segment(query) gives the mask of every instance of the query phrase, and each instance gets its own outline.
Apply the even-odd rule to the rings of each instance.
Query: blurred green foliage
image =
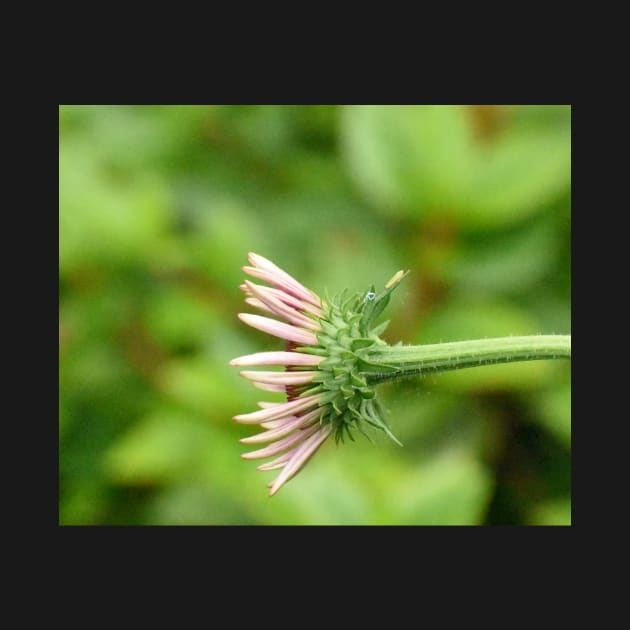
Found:
[[[281,348],[282,344],[239,323],[235,314],[245,308],[239,286],[248,250],[269,257],[318,293],[385,283],[399,268],[412,270],[388,308],[390,342],[427,343],[496,336],[570,332],[570,107],[548,106],[60,106],[59,361],[60,524],[570,524],[570,363],[557,361],[490,366],[381,386],[380,392],[403,449],[381,436],[344,445],[326,444],[302,473],[271,500],[264,485],[275,473],[260,473],[238,456],[246,449],[237,440],[253,431],[230,420],[233,415],[252,410],[262,395],[226,364],[233,356]]]

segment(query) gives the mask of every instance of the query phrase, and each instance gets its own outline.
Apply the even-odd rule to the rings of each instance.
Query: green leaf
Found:
[[[151,256],[153,249],[161,247],[167,224],[167,207],[164,183],[149,173],[139,174],[131,180],[111,179],[90,148],[82,142],[61,141],[59,156],[59,264],[61,273],[72,271],[89,262],[123,264],[142,261]]]
[[[455,450],[443,453],[403,477],[392,490],[389,503],[396,506],[399,513],[397,522],[401,524],[432,525],[472,525],[481,523],[489,500],[492,486],[491,478],[481,464],[464,451]]]
[[[462,240],[459,248],[448,258],[442,262],[440,272],[446,280],[463,293],[473,294],[515,291],[521,292],[537,284],[551,268],[560,253],[560,237],[550,221],[534,221],[516,230],[487,233]]]
[[[469,228],[494,228],[514,223],[541,210],[547,204],[569,189],[571,173],[571,144],[570,129],[562,126],[558,128],[522,129],[516,128],[501,136],[495,144],[481,150],[476,165],[475,174],[466,193],[454,207],[454,214]]]
[[[366,198],[379,211],[389,216],[438,217],[453,220],[467,229],[492,229],[516,223],[537,212],[570,188],[570,108],[563,109],[558,116],[528,116],[525,108],[503,108],[504,124],[493,136],[481,139],[475,125],[473,108],[461,106],[353,106],[344,108],[342,119],[342,147],[350,175]]]
[[[109,478],[117,483],[136,485],[151,485],[165,483],[178,478],[193,467],[206,441],[211,439],[207,426],[194,417],[177,411],[158,411],[140,421],[108,451],[104,463],[106,473]]]
[[[458,106],[349,106],[343,110],[341,135],[343,151],[351,176],[369,201],[379,210],[394,216],[422,216],[432,207],[449,206],[469,184],[473,168],[472,139],[465,109]]]

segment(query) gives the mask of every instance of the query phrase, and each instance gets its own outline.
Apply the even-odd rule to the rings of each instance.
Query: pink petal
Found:
[[[268,408],[264,408],[251,413],[234,416],[235,421],[247,424],[256,424],[265,421],[278,419],[307,409],[318,404],[320,397],[318,394],[284,403]]]
[[[310,383],[319,372],[315,371],[287,372],[257,371],[241,371],[240,375],[250,380],[259,382],[283,384],[301,384]]]
[[[260,423],[260,426],[266,429],[271,429],[276,428],[285,424],[286,424],[287,420],[288,419],[283,419],[279,420],[276,420],[265,422]]]
[[[287,324],[262,316],[244,313],[239,313],[238,316],[243,322],[252,327],[277,337],[281,338],[301,344],[317,346],[319,342],[314,334],[300,328]]]
[[[243,266],[242,270],[246,273],[254,277],[264,281],[300,299],[308,302],[318,307],[322,306],[320,300],[312,295],[309,291],[297,283],[297,285],[269,271],[259,269],[255,267]]]
[[[281,456],[270,462],[261,465],[257,467],[257,470],[262,471],[271,470],[284,467],[286,462],[290,460],[297,450],[297,447]],[[272,485],[271,482],[268,487]]]
[[[287,435],[307,423],[302,417],[291,416],[287,421],[282,423],[271,429],[255,435],[240,439],[240,442],[244,444],[257,444],[271,442]]]
[[[277,428],[284,425],[291,420],[295,419],[295,416],[288,416],[290,417],[277,420],[268,421],[260,423],[260,426],[266,429],[270,429]]]
[[[297,429],[307,426],[314,420],[318,419],[321,412],[319,408],[298,417],[293,417],[275,427],[261,433],[241,439],[240,442],[246,444],[254,444],[270,442],[282,437]]]
[[[306,440],[298,449],[275,480],[274,480],[269,493],[271,497],[286,483],[297,474],[331,433],[332,429],[332,424],[327,424],[316,433]]]
[[[296,430],[293,434],[266,447],[247,453],[242,454],[241,457],[245,459],[261,459],[280,454],[288,449],[297,443],[301,442],[306,439],[319,429],[316,424],[303,430]]]
[[[279,393],[286,393],[286,385],[271,384],[262,382],[254,381],[253,384],[256,387],[264,391]]]
[[[322,311],[317,307],[286,292],[280,289],[259,285],[249,282],[254,286],[262,288],[267,292],[286,304],[294,308],[299,311],[305,311],[310,313],[321,319],[323,315]],[[243,284],[239,287],[250,296],[252,296],[251,290],[247,286],[246,284]]]
[[[300,312],[307,311],[321,318],[322,314],[321,310],[309,303],[304,301],[281,289],[262,285],[255,284],[248,280],[246,280],[238,287],[249,297],[253,297],[254,294],[248,285],[264,289],[282,302],[293,307]]]
[[[289,284],[305,294],[305,299],[319,307],[319,299],[309,290],[300,283],[293,277],[282,269],[267,259],[257,254],[250,252],[248,255],[248,259],[251,265],[272,274],[281,281]]]
[[[283,352],[264,352],[238,357],[230,361],[230,365],[237,366],[258,366],[267,365],[290,366],[314,366],[319,364],[324,358],[324,357],[297,352]]]
[[[321,330],[320,325],[312,319],[303,314],[285,303],[271,293],[269,288],[253,284],[246,280],[246,284],[250,289],[251,293],[255,296],[256,300],[262,304],[265,310],[269,310],[276,315],[285,319],[289,322],[298,326],[305,327],[317,331]],[[249,298],[245,301],[247,302],[253,298]]]
[[[264,311],[270,314],[276,314],[260,300],[256,298],[246,298],[245,301],[248,304],[254,307]]]

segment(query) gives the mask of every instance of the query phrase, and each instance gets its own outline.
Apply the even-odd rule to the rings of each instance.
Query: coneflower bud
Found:
[[[377,294],[374,287],[363,293],[349,295],[345,292],[333,299],[323,300],[287,273],[262,256],[249,253],[250,265],[242,268],[249,275],[269,283],[271,287],[258,285],[248,280],[241,286],[247,297],[245,302],[285,321],[249,314],[238,314],[241,320],[252,327],[287,341],[286,351],[258,353],[233,359],[230,363],[237,366],[285,366],[285,372],[244,371],[240,374],[262,390],[287,393],[287,403],[259,403],[260,410],[233,417],[237,422],[259,425],[267,431],[241,440],[245,444],[270,444],[265,447],[242,455],[246,459],[277,457],[272,461],[259,466],[259,470],[283,469],[270,486],[271,496],[301,470],[325,440],[334,433],[336,441],[348,436],[353,439],[352,430],[356,429],[367,436],[365,425],[376,427],[400,444],[387,426],[374,391],[365,375],[376,368],[381,374],[389,368],[385,363],[373,364],[367,356],[375,347],[387,345],[379,337],[388,322],[373,328],[373,322],[382,312],[389,301],[391,293],[406,274],[401,270],[391,278],[382,292]]]

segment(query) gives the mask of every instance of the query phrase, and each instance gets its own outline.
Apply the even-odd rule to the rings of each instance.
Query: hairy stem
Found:
[[[374,369],[365,372],[369,382],[373,384],[389,381],[408,376],[447,371],[461,368],[520,361],[548,359],[571,358],[571,335],[538,335],[534,336],[505,337],[413,346],[386,346],[370,351],[367,356]],[[382,372],[377,368],[378,363],[384,366]]]

